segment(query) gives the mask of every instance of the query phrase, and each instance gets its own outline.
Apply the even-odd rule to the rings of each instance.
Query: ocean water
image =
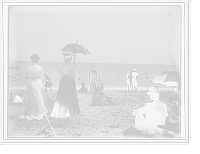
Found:
[[[163,65],[131,64],[117,64],[97,63],[77,63],[76,71],[78,74],[81,80],[77,80],[77,86],[80,86],[83,81],[85,83],[88,88],[89,86],[89,81],[88,76],[92,65],[94,65],[95,66],[98,73],[98,77],[100,78],[100,82],[104,83],[105,89],[106,87],[115,88],[121,88],[126,86],[125,79],[126,72],[130,69],[136,67],[139,74],[139,86],[142,87],[147,87],[153,84],[152,83],[151,81],[155,76],[161,72],[165,71],[176,70],[178,71],[178,67],[174,65]],[[17,66],[20,68],[18,69],[14,69],[8,68],[9,72],[8,70],[10,76],[16,75],[18,76],[18,80],[14,81],[13,80],[9,80],[8,85],[9,83],[9,87],[25,87],[26,83],[25,78],[25,67],[31,64],[31,62],[19,61],[9,61],[9,66]],[[61,62],[40,62],[37,64],[43,67],[44,73],[45,74],[46,74],[50,77],[53,84],[53,88],[57,88],[59,84],[59,74],[58,70],[61,64]]]

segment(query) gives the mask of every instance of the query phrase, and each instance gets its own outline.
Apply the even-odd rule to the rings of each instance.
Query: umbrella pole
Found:
[[[49,123],[49,119],[48,119],[46,114],[43,116],[46,118],[47,122],[49,125],[54,137],[58,137],[57,136],[52,127],[50,121]]]
[[[74,57],[74,63],[75,65],[76,54]]]
[[[76,55],[75,53],[74,60],[74,65],[76,60]],[[78,42],[78,41],[77,39],[76,42],[76,46]]]

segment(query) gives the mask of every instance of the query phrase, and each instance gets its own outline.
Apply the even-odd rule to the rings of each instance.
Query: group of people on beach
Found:
[[[61,118],[72,117],[80,114],[80,110],[79,103],[77,95],[77,91],[76,82],[77,74],[75,70],[76,64],[72,60],[74,56],[72,53],[68,52],[63,55],[64,61],[61,65],[59,70],[60,76],[60,81],[55,102],[53,109],[50,116],[56,118]],[[46,99],[44,93],[44,85],[42,81],[43,75],[43,68],[37,64],[40,59],[37,54],[33,54],[30,58],[32,62],[32,64],[26,68],[26,77],[27,85],[26,83],[27,98],[27,102],[25,110],[22,116],[26,117],[44,121],[46,119],[49,124],[47,113],[48,112],[47,108]],[[166,105],[159,100],[160,91],[156,86],[152,86],[147,93],[151,102],[146,104],[144,107],[133,110],[133,114],[135,118],[134,127],[133,126],[125,131],[125,133],[130,130],[138,130],[148,131],[152,133],[160,133],[164,130],[158,126],[164,125],[168,116],[167,108]],[[106,103],[113,104],[112,98],[108,96],[103,93],[104,85],[103,83],[98,83],[97,71],[95,70],[95,66],[92,66],[89,74],[90,88],[90,93],[93,93],[92,100],[92,105],[102,105]],[[127,90],[128,92],[131,88],[133,91],[137,91],[138,83],[138,77],[139,75],[135,68],[128,71],[126,77],[127,83]],[[88,91],[83,82],[82,87],[78,92],[86,92]],[[45,76],[47,80],[51,80],[48,76]],[[44,122],[44,126],[46,127],[46,122]]]
[[[138,89],[139,84],[138,83],[139,77],[139,73],[138,73],[136,68],[132,68],[134,69],[131,69],[127,72],[125,77],[126,85],[126,90],[128,91],[132,91],[136,92]]]

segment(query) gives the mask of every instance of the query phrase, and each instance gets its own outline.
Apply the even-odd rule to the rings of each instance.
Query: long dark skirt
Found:
[[[56,102],[54,106],[53,110],[51,114],[52,117],[67,117],[74,116],[80,114],[80,109],[78,100],[77,95],[77,91],[75,79],[73,76],[69,75],[65,76],[63,76],[60,82],[56,99]]]
[[[97,79],[93,77],[90,77],[90,93],[94,93],[97,89]]]

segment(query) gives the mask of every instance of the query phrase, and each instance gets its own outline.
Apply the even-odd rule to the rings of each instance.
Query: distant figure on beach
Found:
[[[52,88],[53,85],[51,81],[51,78],[45,74],[44,76],[46,77],[46,82],[44,86],[45,88],[45,90],[46,92],[48,87],[52,92],[51,86]]]
[[[126,84],[126,91],[131,91],[131,88],[133,91],[132,79],[133,81],[132,70],[131,68],[126,74],[125,78]]]
[[[87,87],[85,87],[85,83],[83,81],[81,84],[81,88],[77,91],[81,93],[87,93],[88,91]]]
[[[34,119],[41,120],[43,117],[47,112],[46,104],[45,100],[44,91],[44,86],[42,82],[43,74],[43,68],[38,65],[37,63],[40,59],[38,55],[37,54],[33,54],[30,58],[32,62],[32,63],[30,66],[26,67],[26,78],[27,82],[26,86],[27,96],[27,104],[24,112],[24,116],[27,116]]]
[[[17,79],[17,74],[15,74],[15,79]]]
[[[97,80],[98,82],[97,75],[97,70],[96,72],[95,67],[93,64],[91,67],[91,72],[90,70],[89,75],[90,89],[90,93],[94,93],[96,91],[97,87]]]
[[[169,96],[168,99],[171,104],[171,110],[170,115],[180,115],[180,102],[181,104],[180,99],[180,90],[177,91]]]
[[[75,78],[76,76],[75,68],[75,63],[71,62],[72,60],[73,54],[69,52],[67,52],[63,55],[64,57],[64,64],[63,62],[60,68],[60,72],[61,78],[57,94],[56,99],[56,101],[52,111],[51,116],[57,118],[62,118],[74,116],[80,114],[80,109],[78,100],[77,95],[77,90]]]
[[[132,75],[132,83],[133,91],[135,91],[135,93],[138,89],[139,83],[138,85],[139,74],[140,73],[138,73],[136,68],[133,68]]]
[[[106,95],[102,92],[104,88],[104,84],[103,83],[99,83],[97,86],[97,90],[95,92],[92,97],[92,102],[91,106],[101,106],[114,104],[114,101],[113,103],[112,98]]]
[[[12,92],[10,92],[9,101],[11,103],[22,103],[24,100],[25,99],[24,96],[23,96],[20,94],[15,94]]]
[[[132,133],[140,131],[147,132],[153,135],[158,134],[163,132],[163,129],[159,128],[158,125],[163,125],[165,122],[165,118],[166,118],[168,114],[166,105],[159,100],[159,90],[157,87],[153,86],[151,87],[150,87],[148,92],[147,93],[149,96],[150,102],[148,103],[143,107],[136,109],[133,110],[133,114],[135,117],[135,123],[129,128],[125,131],[122,133],[125,133],[132,132]]]

